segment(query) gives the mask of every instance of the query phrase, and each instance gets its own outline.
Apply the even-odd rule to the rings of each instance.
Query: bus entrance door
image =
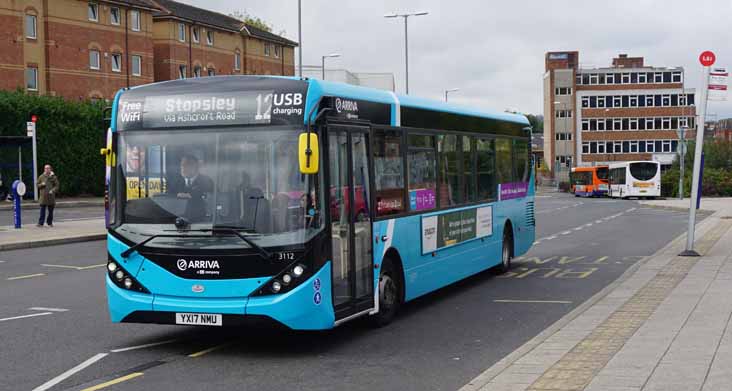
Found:
[[[330,219],[331,223],[333,275],[333,302],[337,321],[360,314],[373,308],[374,304],[373,294],[374,290],[371,221],[369,151],[368,127],[343,126],[328,126],[328,151],[330,175]]]

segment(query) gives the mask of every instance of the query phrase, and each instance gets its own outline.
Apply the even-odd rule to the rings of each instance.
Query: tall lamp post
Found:
[[[325,80],[325,59],[328,58],[333,58],[340,57],[340,54],[336,53],[330,53],[332,54],[322,56],[322,80]]]
[[[445,95],[445,102],[449,101],[448,100],[448,93],[451,92],[455,92],[459,91],[459,88],[451,88],[453,89],[448,89],[444,91]]]
[[[384,15],[385,18],[392,18],[401,17],[404,19],[405,43],[405,93],[409,95],[409,72],[408,49],[408,35],[407,20],[409,16],[421,16],[429,14],[427,11],[421,11],[419,12],[410,12],[399,14],[395,13],[389,14]]]
[[[302,78],[302,23],[301,0],[298,0],[298,50],[299,64],[298,62],[299,77]]]

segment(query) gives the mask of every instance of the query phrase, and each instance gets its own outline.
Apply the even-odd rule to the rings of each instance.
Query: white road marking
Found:
[[[36,277],[43,276],[46,274],[44,273],[36,273],[38,274],[25,275],[7,278],[7,280],[15,280],[26,279]]]
[[[81,266],[63,265],[47,264],[43,264],[40,266],[48,267],[65,268],[69,269],[78,270],[78,271],[90,269],[95,268],[106,266],[106,264],[98,264],[86,266]]]
[[[528,303],[549,304],[569,304],[573,303],[571,301],[551,300],[518,300],[502,299],[500,300],[493,300],[494,302],[503,303]]]
[[[69,311],[68,309],[58,308],[37,307],[32,307],[28,309],[34,311],[41,311],[60,312],[64,312]]]
[[[574,231],[578,231],[582,229],[584,226],[580,226],[573,228]]]
[[[603,220],[601,219],[597,220],[593,223],[599,224],[603,222]]]
[[[115,353],[123,352],[140,349],[162,345],[172,343],[177,341],[179,340],[174,339],[172,340],[167,340],[159,342],[152,343],[141,345],[122,348],[121,348],[110,350],[110,352]]]
[[[532,246],[533,245],[537,245],[542,241],[540,240],[533,242]]]
[[[567,235],[571,234],[571,230],[567,230],[569,231],[565,231],[560,234],[562,235]]]
[[[20,316],[5,318],[0,319],[0,322],[6,321],[19,319],[26,318],[41,316],[47,315],[51,315],[53,313],[51,312],[45,312],[41,313],[38,313]]]
[[[110,353],[99,353],[85,361],[73,368],[63,373],[43,384],[33,389],[33,391],[44,391],[49,389],[60,383],[66,379],[70,377],[95,363],[108,355]]]
[[[552,235],[552,236],[544,238],[544,240],[552,240],[557,238],[557,235]]]

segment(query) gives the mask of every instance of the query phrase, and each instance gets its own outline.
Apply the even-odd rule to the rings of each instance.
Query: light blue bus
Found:
[[[525,253],[535,240],[534,183],[530,160],[530,127],[524,116],[472,109],[356,86],[297,78],[246,76],[225,76],[163,82],[120,91],[115,98],[107,146],[102,151],[107,161],[108,258],[106,284],[111,321],[118,322],[221,326],[273,323],[300,330],[328,329],[360,316],[369,316],[377,326],[391,321],[403,303],[490,268],[509,269],[512,257]]]

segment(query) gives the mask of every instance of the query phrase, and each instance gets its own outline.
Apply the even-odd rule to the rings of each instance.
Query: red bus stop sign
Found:
[[[710,51],[705,51],[700,54],[699,60],[702,65],[706,67],[712,66],[715,62],[716,61],[716,57],[714,53]]]

